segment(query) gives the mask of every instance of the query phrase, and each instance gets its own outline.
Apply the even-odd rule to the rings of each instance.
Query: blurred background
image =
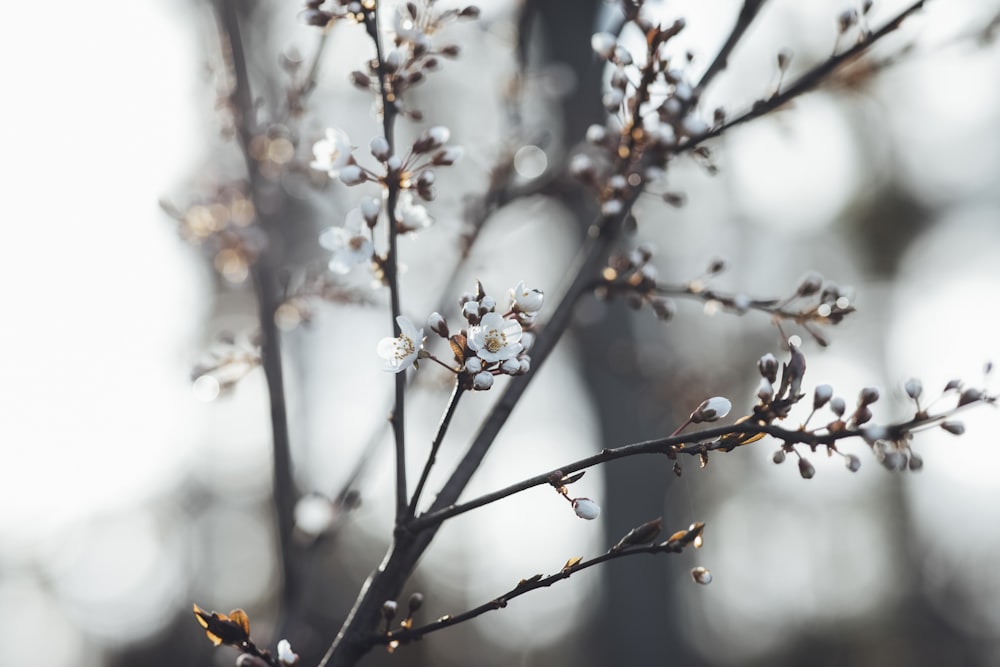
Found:
[[[191,383],[191,369],[213,352],[249,349],[258,317],[246,267],[185,241],[158,201],[182,210],[211,200],[246,176],[217,102],[225,83],[213,5],[192,0],[56,2],[12,6],[0,30],[7,94],[0,131],[8,156],[9,235],[0,252],[9,297],[0,403],[0,634],[6,665],[232,665],[236,651],[212,648],[190,614],[191,602],[222,612],[245,608],[257,643],[274,647],[277,598],[269,413],[263,373],[253,368],[230,392]],[[912,443],[926,463],[919,473],[889,473],[857,442],[860,472],[816,454],[813,480],[770,461],[775,444],[763,441],[674,476],[667,460],[628,459],[590,472],[573,489],[603,505],[599,521],[583,522],[547,488],[536,489],[449,522],[425,556],[409,588],[427,598],[418,622],[483,603],[537,572],[556,572],[569,557],[601,554],[632,526],[662,515],[668,532],[705,520],[705,547],[681,555],[614,562],[388,656],[375,650],[365,665],[1000,665],[1000,493],[995,411],[978,408],[963,415],[964,437],[929,430]],[[651,242],[661,279],[677,283],[699,276],[714,257],[729,262],[716,287],[763,297],[788,295],[809,268],[855,290],[858,313],[829,332],[830,348],[806,340],[807,388],[827,382],[851,405],[862,386],[881,388],[875,421],[907,418],[902,382],[917,376],[931,397],[955,377],[980,386],[987,361],[1000,359],[995,312],[1000,285],[1000,66],[996,2],[932,2],[876,51],[882,56],[910,52],[876,77],[853,76],[712,143],[718,175],[687,158],[673,162],[667,184],[688,199],[679,210],[651,197],[638,205],[639,233],[624,243]],[[539,184],[562,169],[588,125],[603,118],[588,35],[614,21],[614,8],[595,0],[483,0],[481,21],[453,25],[439,37],[463,49],[412,95],[426,122],[399,121],[401,142],[430,125],[446,124],[466,152],[459,168],[440,170],[434,227],[402,242],[404,312],[417,322],[445,303],[456,316],[457,298],[479,279],[499,300],[520,280],[544,289],[553,304],[590,214],[582,191]],[[726,395],[742,415],[754,405],[758,356],[781,351],[776,329],[761,315],[732,316],[683,302],[669,324],[615,302],[585,301],[573,329],[537,378],[466,494],[469,498],[609,447],[666,435],[706,396]],[[301,543],[309,578],[300,623],[286,633],[307,666],[321,656],[391,534],[392,456],[383,428],[393,388],[373,348],[388,331],[384,294],[359,267],[344,282],[373,305],[308,302],[309,323],[285,322],[286,380]],[[836,16],[852,2],[772,0],[702,104],[735,112],[775,89],[779,49],[794,53],[789,77],[830,55],[836,41]],[[296,142],[295,162],[305,164],[326,127],[342,127],[361,148],[379,131],[371,100],[347,81],[372,50],[361,28],[343,23],[332,28],[306,112],[285,130]],[[240,5],[252,74],[266,119],[316,50],[319,30],[302,24],[295,4],[248,0]],[[361,195],[289,166],[281,185],[290,203],[283,231],[292,286],[326,256],[316,241],[321,230],[340,221]],[[676,52],[691,51],[693,72],[708,65],[742,3],[674,0],[647,6],[660,21],[687,18]],[[419,370],[408,412],[411,475],[416,476],[449,392],[447,377],[427,365]],[[462,269],[459,243],[498,162],[511,154],[521,195],[488,217]],[[499,392],[467,396],[442,450],[432,491]],[[880,0],[869,16],[877,27],[907,3]],[[348,487],[361,497],[355,511],[327,502]],[[714,583],[697,587],[687,572],[696,565],[712,570]],[[520,28],[527,68],[514,86]]]

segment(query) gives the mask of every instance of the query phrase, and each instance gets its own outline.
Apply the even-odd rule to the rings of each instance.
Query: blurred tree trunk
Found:
[[[587,652],[595,666],[661,664],[667,652],[675,664],[691,664],[680,636],[672,602],[674,582],[680,581],[679,564],[668,558],[650,558],[614,564],[603,570],[604,586],[602,605],[593,614],[594,631],[585,634],[594,644]],[[634,365],[636,340],[631,313],[620,300],[606,304],[604,313],[595,322],[574,328],[580,360],[601,431],[603,446],[615,446],[659,435],[639,411],[645,384]],[[555,65],[567,67],[575,77],[576,87],[562,99],[563,145],[569,150],[583,140],[588,125],[605,122],[606,113],[600,103],[603,67],[594,56],[590,45],[593,32],[605,28],[597,23],[605,5],[601,0],[529,0],[524,11],[534,19],[540,62],[528,62],[531,69]],[[673,478],[665,461],[653,466],[648,460],[636,458],[617,462],[604,468],[606,484],[601,500],[606,531],[605,542],[610,546],[633,527],[664,513],[664,486]],[[583,235],[597,213],[591,193],[580,190],[564,194],[562,203],[574,213]],[[663,516],[668,531],[687,520],[667,514]]]

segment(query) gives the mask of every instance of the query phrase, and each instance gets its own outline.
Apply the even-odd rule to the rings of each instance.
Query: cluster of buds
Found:
[[[351,81],[356,87],[382,96],[387,104],[392,104],[396,111],[418,121],[424,117],[419,110],[406,107],[403,103],[404,93],[426,79],[428,74],[440,68],[442,59],[454,59],[460,54],[459,45],[448,42],[441,43],[439,33],[447,24],[460,19],[470,20],[478,18],[480,11],[478,7],[470,6],[440,10],[435,6],[435,0],[418,0],[403,3],[398,6],[394,15],[394,48],[387,53],[380,64],[378,60],[369,61],[367,71],[356,70],[351,73]]]
[[[820,346],[829,345],[826,337],[817,329],[815,325],[836,325],[856,310],[852,303],[853,299],[853,290],[825,279],[817,271],[810,271],[801,277],[794,293],[773,305],[773,312],[779,318],[775,320],[783,337],[785,333],[781,328],[780,319],[790,320],[801,326]]]
[[[604,125],[591,125],[586,134],[587,141],[595,147],[600,159],[598,163],[586,154],[578,154],[571,161],[569,170],[597,193],[604,216],[618,216],[647,182],[661,179],[668,160],[683,143],[700,138],[710,130],[697,110],[699,91],[687,72],[691,57],[679,58],[669,53],[667,48],[671,40],[685,28],[685,21],[680,19],[665,27],[650,21],[641,15],[641,3],[637,3],[627,14],[627,24],[637,28],[645,38],[646,52],[640,57],[635,57],[611,33],[597,33],[592,38],[592,49],[612,67],[610,86],[601,100],[610,114]],[[683,199],[672,193],[667,198],[672,203],[680,203]]]
[[[251,267],[266,245],[265,236],[256,225],[255,208],[251,199],[246,193],[244,184],[233,184],[218,188],[207,200],[191,204],[183,212],[168,202],[161,201],[161,208],[172,218],[177,221],[179,234],[188,243],[203,248],[212,257],[212,265],[219,275],[230,283],[239,284],[247,279]]]
[[[509,304],[505,312],[498,312],[496,299],[486,293],[481,283],[477,283],[476,292],[463,294],[459,302],[462,316],[469,325],[457,334],[451,335],[447,322],[440,313],[433,313],[428,322],[429,328],[443,338],[447,339],[458,367],[457,375],[463,386],[476,390],[491,389],[496,375],[522,375],[530,370],[530,349],[534,339],[534,333],[529,330],[545,298],[540,290],[527,288],[523,281],[509,291]]]
[[[325,138],[318,141],[313,145],[314,160],[309,165],[315,170],[325,172],[330,179],[339,179],[344,185],[355,186],[367,182],[377,182],[387,188],[391,186],[402,191],[400,206],[417,206],[411,203],[413,194],[427,202],[434,199],[435,167],[451,166],[461,158],[463,151],[461,146],[447,145],[450,138],[450,130],[443,126],[435,126],[428,129],[413,142],[407,154],[402,158],[392,152],[388,140],[382,136],[375,136],[369,143],[370,154],[381,165],[377,170],[360,165],[353,154],[355,149],[346,133],[336,128],[327,129]],[[411,219],[402,218],[399,222],[399,232],[410,231],[428,226],[416,217],[426,218],[426,212],[421,213],[414,211],[409,213]]]
[[[670,321],[676,312],[676,305],[674,301],[657,293],[657,270],[650,262],[653,256],[653,249],[647,245],[641,245],[628,252],[616,252],[610,256],[607,264],[601,272],[601,282],[594,290],[595,295],[602,300],[623,292],[628,305],[637,310],[646,305],[650,306],[658,318],[664,321]]]

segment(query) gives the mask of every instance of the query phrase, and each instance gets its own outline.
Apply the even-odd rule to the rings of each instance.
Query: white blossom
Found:
[[[331,178],[337,177],[341,169],[350,163],[353,148],[350,143],[349,137],[341,130],[334,128],[330,128],[326,130],[325,138],[316,142],[313,146],[314,159],[310,164],[311,168],[327,172]]]
[[[377,346],[377,354],[385,360],[384,371],[397,373],[410,367],[416,360],[423,341],[423,329],[417,329],[405,316],[399,316],[395,319],[402,333],[397,338],[387,337],[380,340]]]
[[[414,203],[414,198],[411,192],[405,191],[400,194],[396,212],[401,225],[401,231],[409,231],[421,229],[428,227],[433,223],[433,219],[424,206]]]
[[[522,326],[515,320],[507,319],[495,312],[489,312],[484,315],[479,324],[469,327],[467,340],[469,348],[476,352],[481,359],[488,363],[501,362],[516,356],[521,352],[523,348],[520,341],[522,334]]]
[[[613,34],[606,32],[600,32],[592,35],[591,40],[592,49],[601,57],[607,59],[610,57],[617,45],[617,39]]]
[[[515,287],[510,290],[511,308],[516,311],[528,313],[533,313],[537,312],[541,309],[544,299],[544,295],[541,290],[534,288],[527,288],[524,281],[520,281]]]
[[[286,638],[279,641],[277,648],[277,655],[280,662],[284,665],[291,666],[297,664],[300,656],[292,651],[289,641]]]
[[[353,266],[370,261],[374,250],[372,242],[365,233],[364,220],[360,209],[353,209],[347,214],[343,227],[332,226],[320,234],[320,244],[333,253],[329,263],[329,269],[333,272],[339,274],[347,274]]]

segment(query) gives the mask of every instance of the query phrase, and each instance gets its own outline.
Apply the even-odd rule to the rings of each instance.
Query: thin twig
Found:
[[[382,264],[384,279],[389,288],[392,325],[395,336],[400,336],[401,330],[396,319],[401,313],[398,268],[398,234],[396,211],[400,190],[398,179],[390,176],[386,181],[386,210],[388,229],[388,251]],[[405,373],[397,373],[394,378],[395,384],[394,406],[390,417],[394,438],[396,490],[396,518],[397,524],[405,519],[407,510],[407,493],[405,439],[405,400],[406,380]],[[389,146],[389,154],[395,154],[394,125],[397,114],[396,100],[387,79],[384,53],[378,16],[380,4],[377,0],[373,0],[370,10],[365,13],[365,27],[375,45],[382,117],[383,134]]]
[[[531,578],[521,581],[514,587],[498,597],[465,612],[455,615],[446,615],[433,622],[417,627],[396,630],[373,638],[375,642],[383,644],[406,643],[417,640],[430,633],[468,621],[491,611],[505,608],[510,601],[532,591],[551,586],[570,577],[576,573],[610,561],[642,554],[654,554],[679,553],[701,533],[704,524],[697,524],[693,530],[683,531],[682,536],[657,543],[620,549],[614,549],[591,559],[569,564],[558,572],[547,576],[536,575]]]
[[[745,112],[712,128],[706,133],[686,140],[675,147],[673,152],[680,153],[694,149],[706,140],[718,136],[732,127],[748,122],[776,110],[801,95],[812,90],[825,82],[830,75],[842,65],[858,57],[878,41],[898,28],[905,19],[922,8],[927,0],[918,0],[899,13],[880,28],[855,44],[850,48],[834,55],[801,75],[783,91],[778,92],[766,99],[758,100]]]
[[[431,470],[435,463],[440,446],[449,427],[460,398],[463,393],[463,388],[460,382],[456,382],[445,412],[440,422],[424,467],[410,502],[407,514],[407,520],[415,516],[417,505]]]
[[[703,74],[696,87],[696,91],[702,92],[720,72],[727,68],[730,55],[755,19],[766,0],[745,0],[734,26],[723,45],[712,62]]]

